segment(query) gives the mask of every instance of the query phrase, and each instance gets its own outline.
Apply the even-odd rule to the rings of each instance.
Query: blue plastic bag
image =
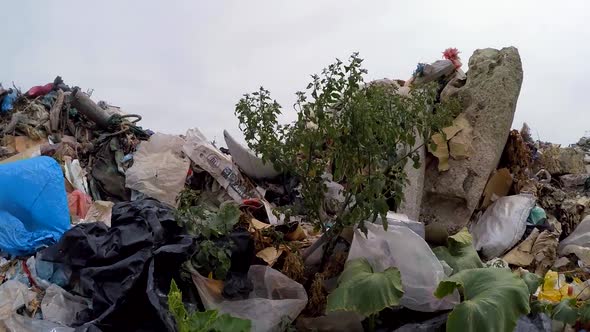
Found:
[[[0,252],[7,253],[14,256],[29,255],[42,248],[57,242],[70,227],[70,219],[62,170],[54,159],[47,157],[38,157],[0,165]]]
[[[17,98],[17,91],[11,89],[11,91],[9,94],[5,95],[3,99],[2,98],[1,110],[2,112],[6,112],[12,110],[13,108],[13,104]]]

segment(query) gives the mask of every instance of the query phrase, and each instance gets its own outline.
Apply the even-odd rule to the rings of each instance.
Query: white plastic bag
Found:
[[[274,165],[269,162],[263,162],[261,158],[257,156],[251,151],[239,143],[224,129],[224,135],[225,141],[232,157],[235,162],[245,174],[255,179],[268,179],[275,178],[280,174],[274,167]]]
[[[404,294],[401,300],[401,305],[415,311],[430,312],[452,309],[459,301],[459,296],[457,292],[442,299],[435,298],[434,292],[440,283],[446,276],[442,265],[423,238],[406,226],[389,225],[386,232],[381,225],[366,222],[367,238],[360,229],[356,229],[347,261],[359,258],[366,258],[376,272],[381,272],[390,267],[395,267],[400,270]]]
[[[535,205],[535,200],[534,196],[525,194],[501,197],[488,208],[475,224],[471,226],[470,231],[473,237],[475,250],[482,251],[483,256],[487,259],[492,259],[500,256],[517,244],[524,234],[526,227],[526,222],[531,210]]]
[[[575,254],[586,266],[590,266],[590,216],[586,216],[582,221],[569,236],[560,242],[558,252],[559,256],[563,256],[571,254]]]
[[[282,322],[292,322],[301,312],[307,304],[307,295],[302,285],[292,280],[278,271],[267,266],[253,265],[249,268],[248,277],[252,282],[254,288],[248,299],[240,300],[225,300],[221,294],[223,285],[221,281],[212,280],[193,273],[193,281],[197,288],[203,304],[207,310],[216,309],[233,316],[251,320],[254,332],[279,331]]]
[[[404,226],[409,228],[417,234],[424,239],[425,237],[425,227],[423,223],[414,221],[409,219],[407,215],[393,212],[394,211],[389,211],[386,216],[388,225],[400,226]]]
[[[148,196],[175,207],[177,206],[176,199],[184,186],[190,164],[190,161],[182,156],[182,147],[185,143],[183,139],[177,136],[157,133],[151,136],[149,141],[141,143],[137,151],[134,155],[134,165],[126,171],[126,187],[140,192]]]
[[[234,164],[230,156],[224,154],[207,141],[202,133],[196,129],[192,129],[187,132],[186,142],[182,149],[187,156],[196,164],[216,179],[228,192],[229,196],[237,202],[241,203],[244,199],[253,198],[260,198],[253,185],[243,179],[239,170]]]

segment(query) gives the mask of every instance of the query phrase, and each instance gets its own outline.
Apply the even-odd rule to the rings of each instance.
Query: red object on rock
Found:
[[[26,92],[26,96],[34,98],[37,97],[42,96],[52,91],[54,86],[52,82],[42,86],[35,86],[31,88]]]
[[[449,48],[444,51],[443,52],[443,57],[448,60],[452,61],[455,66],[456,69],[461,68],[462,64],[459,57],[459,53],[460,53],[457,48]]]

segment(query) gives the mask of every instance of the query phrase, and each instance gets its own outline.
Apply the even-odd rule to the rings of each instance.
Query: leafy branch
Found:
[[[237,104],[235,112],[249,147],[261,156],[263,160],[272,162],[277,168],[298,178],[301,183],[301,192],[308,217],[323,231],[329,230],[332,238],[344,227],[361,224],[367,220],[375,221],[380,216],[384,222],[386,213],[399,207],[403,198],[403,189],[408,180],[402,168],[411,159],[417,168],[420,164],[419,151],[423,145],[416,144],[418,135],[429,145],[432,134],[449,125],[458,107],[458,102],[437,103],[436,85],[429,85],[414,89],[409,95],[398,94],[395,83],[375,84],[366,84],[363,77],[368,73],[362,66],[362,59],[354,52],[347,63],[337,60],[322,71],[321,75],[311,75],[312,80],[304,91],[297,92],[294,107],[297,119],[292,123],[283,125],[278,123],[278,115],[282,113],[282,106],[271,98],[269,91],[261,87],[258,91],[244,95]],[[345,200],[337,211],[325,211],[323,203],[326,199],[326,174],[331,174],[334,181],[343,185]]]

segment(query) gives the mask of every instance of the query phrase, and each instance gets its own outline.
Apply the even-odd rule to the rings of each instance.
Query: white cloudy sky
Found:
[[[311,0],[287,1],[270,0],[260,1],[132,1],[104,0],[91,2],[79,1],[20,1],[4,2],[1,11],[3,34],[0,52],[0,81],[9,86],[12,81],[24,89],[49,82],[58,74],[69,84],[95,90],[93,97],[123,107],[126,112],[144,115],[143,125],[156,131],[182,134],[188,127],[199,127],[211,139],[223,140],[224,127],[238,136],[237,121],[233,114],[234,106],[241,95],[264,85],[290,113],[295,91],[305,88],[310,74],[318,72],[337,57],[346,58],[352,51],[359,51],[369,72],[369,78],[408,78],[418,62],[430,62],[438,59],[446,47],[458,47],[462,52],[464,63],[476,48],[516,46],[521,54],[525,76],[513,126],[519,127],[525,120],[542,139],[560,143],[573,143],[590,128],[586,97],[590,92],[590,47],[586,44],[590,38],[590,2],[583,0],[551,1],[540,0],[452,1],[428,0],[385,1]]]

